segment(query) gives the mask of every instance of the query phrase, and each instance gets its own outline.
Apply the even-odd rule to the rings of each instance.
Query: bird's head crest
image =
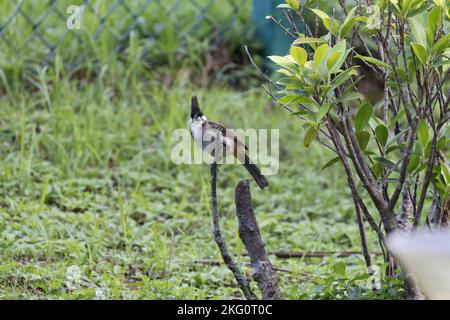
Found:
[[[191,101],[191,118],[197,118],[203,116],[203,115],[199,107],[199,105],[198,101],[197,96],[193,95]]]

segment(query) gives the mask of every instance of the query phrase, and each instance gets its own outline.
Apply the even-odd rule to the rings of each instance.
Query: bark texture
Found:
[[[239,235],[248,252],[251,262],[253,273],[253,278],[257,283],[262,295],[262,299],[271,300],[281,299],[281,292],[278,285],[273,267],[270,261],[263,241],[260,232],[252,206],[249,184],[248,180],[244,180],[239,182],[235,190],[236,213],[239,223]]]
[[[406,181],[402,191],[402,201],[400,211],[397,217],[398,232],[411,233],[413,226],[411,222],[414,215],[413,210],[413,204],[411,198],[411,192],[409,188],[409,185]],[[404,280],[404,286],[406,295],[406,299],[411,300],[423,300],[424,298],[416,278],[411,274],[404,271],[403,274]],[[397,263],[395,261],[394,268],[395,269]]]
[[[449,217],[450,211],[450,201],[447,201],[443,206],[442,208],[440,204],[439,203],[439,199],[435,198],[433,201],[430,211],[429,220],[430,218],[431,222],[439,228],[444,229],[448,229],[450,221],[449,222],[450,215]]]
[[[417,280],[412,274],[409,273],[405,275],[405,285],[406,299],[409,300],[425,300],[425,298],[421,291]]]
[[[397,217],[397,223],[399,231],[406,232],[410,232],[412,228],[411,219],[413,215],[413,205],[411,199],[411,195],[409,190],[409,186],[405,183],[402,194],[402,203],[400,212],[398,216]]]

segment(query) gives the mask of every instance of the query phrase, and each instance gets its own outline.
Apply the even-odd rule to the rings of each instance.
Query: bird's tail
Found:
[[[251,162],[247,154],[245,154],[245,161],[243,164],[248,171],[254,179],[255,181],[261,189],[263,189],[268,186],[268,182],[264,175],[260,172],[260,170],[255,164],[251,163]]]

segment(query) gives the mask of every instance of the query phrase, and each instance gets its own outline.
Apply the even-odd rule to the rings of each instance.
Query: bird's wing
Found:
[[[223,126],[219,124],[212,121],[207,121],[202,125],[203,135],[204,137],[206,132],[208,132],[206,135],[208,140],[214,136],[217,142],[222,144],[225,148],[225,153],[232,152],[233,156],[239,160],[245,167],[249,172],[260,187],[260,188],[264,188],[268,186],[268,183],[266,179],[261,173],[259,169],[250,159],[247,153],[248,147],[230,130],[228,130]],[[211,155],[213,155],[215,159],[218,159],[217,154],[215,153]]]
[[[227,129],[222,125],[213,121],[205,121],[203,125],[203,133],[207,130],[213,129],[214,130],[218,130],[224,136],[226,136],[233,139],[236,144],[238,144],[248,150],[248,147],[235,135],[234,135],[232,131]]]
[[[208,130],[210,133],[220,132],[220,138],[224,146],[230,151],[232,151],[234,156],[244,159],[246,153],[247,147],[232,131],[227,129],[222,125],[213,121],[205,121],[202,127],[204,135]]]
[[[202,135],[204,140],[206,140],[205,143],[212,141],[213,137],[215,142],[218,138],[217,143],[223,144],[226,148],[225,140],[224,138],[226,134],[226,128],[223,126],[215,122],[211,121],[205,121],[202,125]]]
[[[217,123],[212,121],[205,121],[202,126],[203,134],[205,134],[208,130],[215,131],[219,131],[224,137],[226,134],[226,128],[220,124]]]

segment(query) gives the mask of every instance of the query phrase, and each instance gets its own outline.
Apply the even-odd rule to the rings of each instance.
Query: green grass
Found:
[[[179,66],[195,68],[202,63],[201,57],[208,53],[213,32],[220,31],[220,38],[224,41],[228,49],[239,48],[243,42],[248,43],[252,41],[251,27],[248,23],[251,15],[251,1],[244,1],[236,8],[227,1],[194,0],[195,2],[184,0],[151,1],[143,0],[124,1],[90,0],[82,12],[80,30],[67,30],[66,21],[70,15],[67,10],[70,5],[82,5],[84,0],[59,0],[50,5],[49,1],[36,2],[7,0],[2,2],[2,8],[0,42],[2,46],[0,53],[0,70],[9,76],[18,78],[22,73],[30,68],[42,66],[51,55],[51,47],[55,47],[55,54],[58,60],[70,65],[76,64],[81,69],[91,69],[94,64],[107,64],[116,59],[118,55],[123,59],[128,59],[152,68],[156,65],[167,64],[172,67]]]
[[[314,144],[308,150],[303,147],[304,130],[293,117],[271,105],[261,89],[241,92],[221,87],[205,89],[179,85],[169,87],[145,75],[139,77],[123,68],[107,68],[94,80],[71,80],[54,72],[42,73],[26,85],[10,85],[11,91],[0,98],[0,298],[21,299],[97,298],[120,299],[229,299],[242,296],[227,267],[195,263],[202,259],[221,259],[213,239],[209,197],[209,168],[204,165],[174,165],[170,160],[172,130],[187,127],[190,95],[197,94],[205,111],[211,119],[220,119],[228,127],[281,129],[280,169],[277,175],[269,177],[270,187],[262,191],[252,184],[254,207],[268,250],[313,250],[336,251],[359,250],[359,236],[345,177],[337,165],[320,173],[320,167],[333,156]],[[365,266],[361,256],[348,258],[327,257],[322,259],[271,259],[275,265],[286,270],[277,273],[284,297],[290,299],[319,298],[395,298],[401,295],[398,281],[385,282],[381,292],[366,290]],[[219,210],[223,229],[229,248],[247,274],[251,273],[238,238],[234,204],[234,187],[239,180],[249,176],[240,166],[227,166],[220,170],[218,181]],[[370,249],[374,252],[379,250],[374,234],[369,231]]]

